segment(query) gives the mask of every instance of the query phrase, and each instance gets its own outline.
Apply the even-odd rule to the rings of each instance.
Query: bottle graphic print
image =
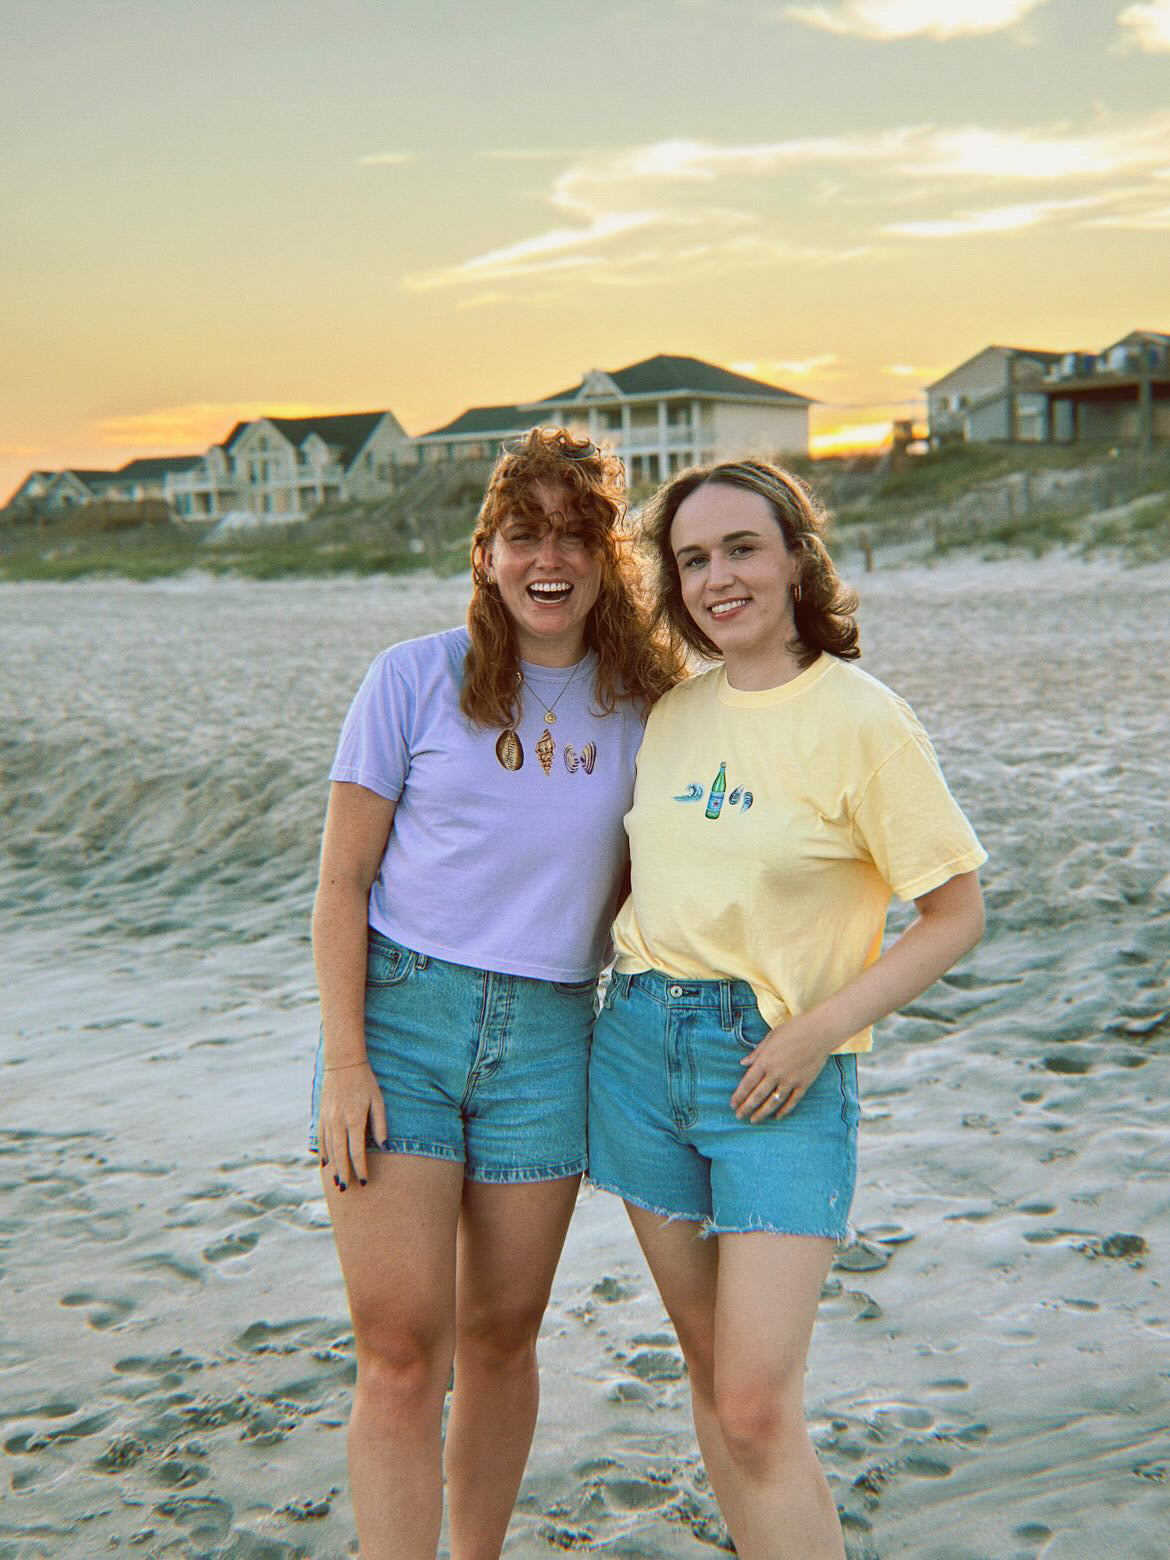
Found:
[[[716,819],[719,815],[725,798],[726,788],[726,761],[722,761],[711,787],[704,816],[709,819]]]

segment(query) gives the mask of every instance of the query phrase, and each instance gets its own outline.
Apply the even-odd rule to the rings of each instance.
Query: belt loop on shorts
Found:
[[[614,971],[610,977],[610,982],[615,988],[616,994],[624,1000],[628,998],[633,979],[633,976],[627,973],[621,973]]]
[[[418,970],[423,970],[427,968],[429,961],[429,956],[415,952],[414,957],[415,968]]]
[[[720,1016],[721,1028],[726,1031],[732,1030],[734,1026],[731,995],[732,989],[732,983],[727,980],[719,980]]]

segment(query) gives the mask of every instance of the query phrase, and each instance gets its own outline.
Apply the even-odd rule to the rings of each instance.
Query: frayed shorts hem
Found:
[[[590,1182],[598,1190],[610,1193],[619,1197],[624,1201],[662,1218],[668,1222],[691,1222],[703,1226],[702,1234],[706,1236],[709,1219],[705,1214],[677,1211],[660,1207],[637,1195],[632,1194],[618,1185],[604,1181],[597,1180],[590,1176]]]
[[[430,1158],[463,1165],[466,1180],[488,1184],[532,1183],[556,1180],[583,1174],[586,1162],[583,1157],[562,1164],[531,1167],[503,1167],[479,1166],[468,1168],[463,1154],[449,1145],[404,1138],[390,1138],[381,1142],[367,1139],[367,1151]],[[320,1155],[319,1145],[310,1139],[308,1152],[316,1157]]]
[[[726,1224],[717,1225],[710,1221],[704,1226],[703,1237],[725,1235],[763,1233],[786,1237],[829,1240],[839,1249],[851,1243],[852,1237],[848,1230],[842,1233],[829,1230],[792,1229],[764,1223]]]
[[[852,1226],[847,1226],[844,1231],[826,1230],[791,1229],[763,1223],[716,1223],[710,1215],[679,1211],[663,1208],[612,1183],[596,1180],[590,1175],[590,1183],[598,1190],[621,1197],[624,1201],[653,1214],[668,1222],[690,1222],[700,1226],[700,1238],[705,1239],[722,1235],[760,1233],[806,1238],[831,1240],[839,1250],[852,1243],[856,1236]]]

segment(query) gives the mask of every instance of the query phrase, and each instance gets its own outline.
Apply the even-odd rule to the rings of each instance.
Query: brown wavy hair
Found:
[[[845,660],[860,657],[857,593],[841,582],[825,544],[826,512],[804,482],[792,473],[764,461],[747,460],[693,468],[679,474],[656,492],[645,510],[643,529],[656,569],[653,625],[709,660],[723,659],[720,651],[698,626],[684,605],[678,566],[671,547],[671,529],[680,505],[693,493],[707,484],[730,486],[756,493],[765,499],[780,528],[787,551],[800,561],[793,593],[794,619],[797,637],[790,647],[798,656],[802,667],[809,665],[822,650]]]
[[[670,635],[653,627],[651,610],[644,596],[626,520],[625,477],[620,460],[560,427],[538,427],[507,443],[491,474],[471,544],[473,587],[467,616],[471,642],[466,658],[460,704],[465,715],[477,724],[511,726],[519,717],[518,689],[520,660],[510,617],[485,567],[485,551],[505,518],[519,514],[543,518],[533,490],[540,483],[564,490],[575,518],[585,527],[587,547],[602,567],[599,595],[586,620],[586,644],[598,654],[594,693],[599,713],[612,714],[621,698],[633,698],[648,708],[684,674],[682,654]]]

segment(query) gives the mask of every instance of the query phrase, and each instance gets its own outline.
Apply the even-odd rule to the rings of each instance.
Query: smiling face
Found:
[[[788,550],[781,527],[768,500],[755,491],[710,481],[695,489],[679,506],[670,531],[670,544],[678,571],[684,606],[699,629],[723,655],[730,684],[745,690],[779,686],[800,669],[793,609],[793,589],[799,578],[800,558]]]
[[[520,658],[537,664],[562,667],[576,663],[585,652],[587,618],[599,595],[602,574],[601,563],[589,547],[589,528],[574,512],[569,496],[563,489],[538,482],[532,488],[531,512],[506,515],[482,552],[483,565],[495,579],[501,601],[511,622]]]

